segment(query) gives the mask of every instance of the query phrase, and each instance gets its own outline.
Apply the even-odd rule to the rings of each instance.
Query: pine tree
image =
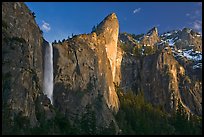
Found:
[[[96,118],[95,113],[92,109],[91,111],[91,106],[89,105],[86,106],[86,111],[83,115],[81,119],[81,129],[83,134],[93,135],[96,134]]]
[[[32,12],[32,15],[35,19],[36,15],[35,17],[35,12]]]
[[[96,30],[95,24],[92,29],[92,32],[95,32]]]

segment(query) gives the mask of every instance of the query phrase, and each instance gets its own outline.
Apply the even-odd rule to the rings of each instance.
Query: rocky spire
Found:
[[[104,45],[106,49],[108,59],[109,59],[111,67],[113,80],[114,82],[115,72],[115,67],[117,52],[117,45],[119,29],[119,25],[117,17],[115,13],[111,13],[98,25],[97,30],[96,32],[98,36],[103,38],[104,39],[106,44]]]
[[[85,35],[87,34],[77,36],[71,40],[64,43],[64,46],[60,46],[56,45],[54,47],[54,66],[57,64],[58,68],[54,67],[54,71],[57,71],[53,73],[56,74],[55,83],[54,97],[57,96],[55,93],[59,95],[60,91],[58,93],[58,87],[57,83],[61,83],[63,87],[67,87],[67,83],[71,83],[71,90],[76,91],[80,89],[80,91],[86,90],[88,88],[93,87],[94,93],[95,95],[88,96],[89,99],[86,98],[85,100],[93,100],[94,97],[98,96],[97,94],[103,95],[104,99],[104,103],[106,103],[109,109],[113,110],[117,112],[119,108],[119,101],[116,93],[114,84],[115,80],[116,73],[120,73],[116,69],[120,66],[120,62],[116,60],[117,58],[117,45],[118,39],[119,25],[118,20],[115,13],[112,13],[107,16],[96,28],[91,34]],[[73,108],[73,105],[68,102],[66,103],[67,109]],[[60,101],[64,99],[59,98],[60,105],[64,106],[64,104]],[[64,79],[65,75],[66,75],[72,79]],[[83,102],[84,107],[88,102]],[[81,73],[76,73],[75,69],[76,70]],[[73,59],[69,58],[73,56]],[[68,61],[71,64],[67,64]],[[91,67],[85,67],[89,65]],[[93,86],[87,86],[91,84]],[[74,46],[74,52],[73,48]]]
[[[110,14],[106,17],[105,18],[97,27],[96,34],[99,35],[103,35],[108,38],[110,36],[108,35],[117,34],[118,36],[119,25],[117,17],[115,13],[112,13]]]
[[[109,107],[113,107],[117,112],[119,106],[118,105],[118,98],[116,93],[115,90],[113,82],[115,82],[115,78],[117,65],[118,63],[116,62],[117,54],[117,46],[119,29],[119,25],[117,17],[115,13],[110,13],[97,27],[97,28],[96,32],[98,40],[100,41],[98,45],[97,46],[99,50],[99,52],[101,51],[105,51],[106,53],[107,54],[103,57],[100,58],[106,58],[107,56],[107,63],[110,64],[110,73],[112,74],[104,76],[107,82],[108,81],[107,86],[108,84],[108,92],[105,97],[107,103]],[[105,62],[99,59],[99,72],[104,73],[103,71]],[[109,72],[109,70],[107,67],[106,74],[108,70]],[[101,56],[101,53],[99,53],[99,56]]]
[[[153,27],[152,29],[148,31],[148,32],[143,38],[141,41],[141,44],[149,46],[152,46],[156,43],[160,41],[160,39],[158,35],[158,31],[156,27]]]
[[[155,27],[152,28],[152,29],[148,31],[147,35],[149,36],[153,35],[157,35],[158,37],[158,29]]]

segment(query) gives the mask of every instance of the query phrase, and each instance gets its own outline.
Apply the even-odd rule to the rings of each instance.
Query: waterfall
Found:
[[[44,74],[43,89],[44,94],[47,95],[48,99],[49,98],[51,102],[52,105],[53,103],[53,49],[52,44],[48,44],[50,45],[45,47],[44,63]]]

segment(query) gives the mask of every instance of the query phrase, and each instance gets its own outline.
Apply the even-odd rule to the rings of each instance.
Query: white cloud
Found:
[[[41,25],[42,30],[46,31],[44,32],[49,32],[51,29],[50,25],[48,24],[50,23],[48,23],[43,20],[42,23],[43,21],[42,27]]]
[[[186,13],[186,17],[190,19],[189,22],[189,23],[194,30],[201,33],[202,31],[202,7],[197,7],[196,9],[189,13]],[[196,4],[198,4],[197,2]]]
[[[202,15],[202,9],[198,9],[189,13],[184,14],[187,16],[185,17],[187,17],[194,20],[195,19],[200,18]]]
[[[141,8],[138,8],[134,10],[133,13],[133,14],[137,13],[141,11]]]
[[[193,22],[193,28],[196,30],[200,32],[202,31],[202,21],[198,20],[197,20]]]

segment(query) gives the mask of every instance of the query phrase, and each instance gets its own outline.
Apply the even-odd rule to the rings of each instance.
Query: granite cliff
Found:
[[[13,3],[12,2],[8,3],[3,2],[2,5],[2,106],[3,124],[3,131],[9,133],[11,129],[10,126],[14,126],[14,121],[18,118],[23,118],[28,121],[29,125],[32,127],[39,125],[37,113],[42,113],[45,111],[43,102],[47,99],[43,94],[42,90],[43,82],[43,55],[45,47],[48,43],[43,39],[42,32],[36,23],[34,15],[28,8],[24,3],[17,2]]]
[[[144,99],[155,107],[159,107],[170,115],[177,111],[180,103],[188,114],[202,116],[202,35],[188,28],[172,31],[159,35],[157,28],[153,28],[145,34],[138,35],[125,33],[119,33],[119,23],[115,13],[109,14],[91,33],[76,35],[62,42],[53,42],[53,62],[54,76],[53,105],[43,92],[44,60],[44,56],[49,44],[43,37],[43,35],[35,20],[35,14],[29,10],[27,6],[21,2],[2,2],[2,103],[3,133],[8,134],[15,131],[19,134],[25,134],[29,126],[33,129],[27,133],[31,133],[36,130],[44,132],[38,129],[48,128],[45,133],[58,134],[68,132],[60,125],[66,125],[70,129],[80,131],[80,134],[99,134],[110,127],[114,127],[114,135],[121,132],[120,128],[115,117],[120,109],[120,103],[116,89],[121,88],[125,94],[131,90],[135,94],[144,93]],[[90,120],[95,127],[90,128]],[[56,124],[56,126],[49,126]]]
[[[58,43],[53,45],[54,49],[54,88],[54,103],[56,107],[61,108],[60,110],[68,115],[81,114],[84,110],[87,105],[91,104],[96,111],[98,119],[104,119],[98,121],[107,123],[107,119],[113,119],[110,109],[117,113],[119,108],[119,104],[117,95],[115,90],[114,83],[116,75],[116,70],[118,74],[119,59],[116,62],[117,54],[117,45],[119,25],[116,15],[114,13],[107,16],[97,27],[96,31],[89,34],[85,34],[79,35],[67,40],[62,43]]]
[[[174,33],[175,36],[168,34],[168,37],[165,37],[166,33],[160,36],[159,36],[156,28],[152,28],[146,35],[139,35],[137,36],[129,34],[121,34],[120,39],[120,43],[125,52],[122,60],[121,69],[122,76],[121,83],[121,87],[127,91],[130,89],[138,92],[143,91],[146,99],[153,104],[162,106],[167,112],[171,112],[177,110],[179,101],[183,106],[187,112],[191,112],[191,114],[202,115],[202,81],[200,75],[203,66],[196,68],[192,66],[200,63],[200,51],[199,47],[202,47],[201,43],[200,34],[192,40],[192,37],[183,39],[184,35],[187,28],[182,29],[176,34]],[[183,46],[179,48],[177,42],[183,42],[186,41],[193,43],[198,43],[187,50],[198,53],[198,54],[189,53],[189,57],[186,51]],[[190,46],[186,43],[185,48]],[[144,43],[144,38],[145,40],[148,43]],[[191,35],[187,31],[186,34]],[[155,41],[151,43],[148,41]],[[195,35],[196,33],[191,32]],[[174,39],[174,43],[172,42]],[[179,49],[179,53],[177,52]]]

